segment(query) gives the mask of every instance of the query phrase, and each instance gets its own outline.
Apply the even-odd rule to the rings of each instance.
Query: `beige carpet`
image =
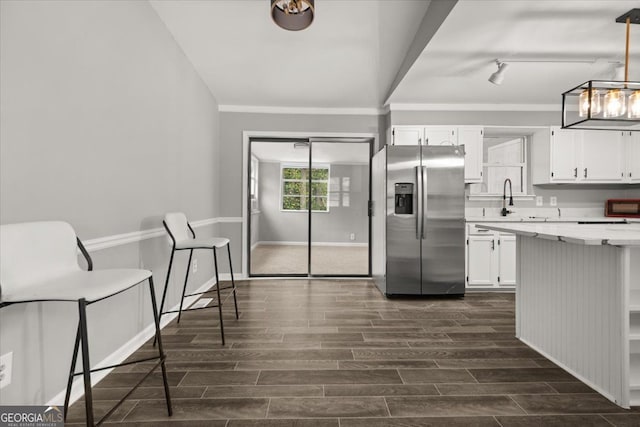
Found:
[[[306,245],[260,245],[251,252],[251,274],[267,274],[271,275],[290,274],[307,274],[308,254]],[[322,246],[312,246],[312,263],[311,273],[323,275],[368,275],[368,247]]]

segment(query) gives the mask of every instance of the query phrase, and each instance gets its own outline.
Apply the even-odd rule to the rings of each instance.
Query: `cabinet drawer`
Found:
[[[467,224],[467,233],[470,235],[483,235],[492,234],[492,231],[485,228],[480,227],[476,227],[476,225],[474,224]]]

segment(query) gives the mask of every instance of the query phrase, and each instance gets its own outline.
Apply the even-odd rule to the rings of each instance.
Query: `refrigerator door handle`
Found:
[[[423,226],[422,219],[423,214],[422,207],[422,166],[416,166],[415,168],[417,191],[416,190],[417,200],[416,228],[416,239],[420,240],[422,237],[422,224]]]
[[[422,200],[421,207],[422,211],[421,220],[421,238],[424,239],[426,238],[425,225],[425,218],[427,214],[427,197],[426,193],[427,181],[427,173],[426,166],[421,166],[421,176],[422,180],[421,191],[421,196]]]

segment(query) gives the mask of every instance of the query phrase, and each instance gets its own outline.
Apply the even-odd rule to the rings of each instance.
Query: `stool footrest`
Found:
[[[138,383],[131,388],[128,393],[117,402],[114,407],[107,412],[96,424],[96,426],[101,425],[108,417],[112,415],[125,400],[149,377],[166,359],[166,355],[162,355],[162,357],[154,357],[158,360],[153,366]],[[143,359],[135,362],[126,363],[128,364],[137,363],[145,360]]]
[[[203,307],[199,307],[193,308],[182,309],[182,312],[192,311],[205,309],[218,307],[218,304],[213,304],[215,305],[208,305]],[[171,311],[166,311],[161,314],[165,315],[163,314],[174,313],[178,313],[181,311],[179,310],[169,310]]]
[[[97,372],[108,369],[120,367],[129,365],[137,363],[145,362],[153,360],[157,360],[160,359],[160,356],[155,356],[147,358],[141,359],[140,359],[128,362],[121,363],[99,368],[95,368],[89,371],[92,373]],[[78,376],[84,374],[82,372],[78,372],[73,374],[73,376]]]

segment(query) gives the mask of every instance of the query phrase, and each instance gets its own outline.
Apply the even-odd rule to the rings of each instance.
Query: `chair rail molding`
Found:
[[[113,235],[90,239],[84,241],[84,245],[89,252],[94,252],[105,249],[124,245],[158,237],[165,236],[167,232],[161,227],[149,229],[132,232]],[[220,223],[242,223],[242,217],[214,217],[195,221],[190,224],[195,228],[199,228]]]

